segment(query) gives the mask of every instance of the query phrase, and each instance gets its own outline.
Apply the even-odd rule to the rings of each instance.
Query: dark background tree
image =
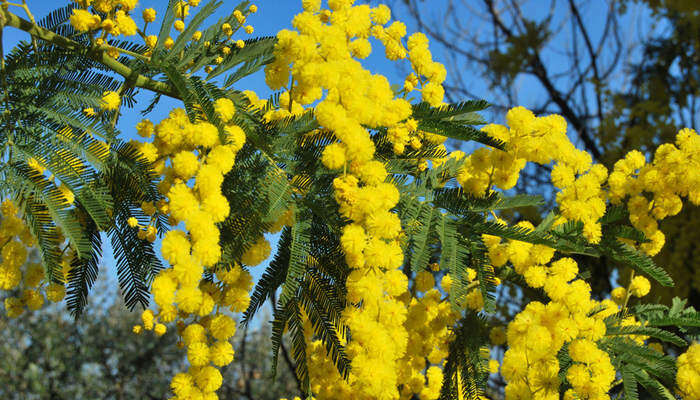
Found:
[[[697,128],[700,104],[700,2],[677,0],[448,0],[442,1],[396,0],[396,13],[428,35],[434,45],[443,48],[436,56],[445,61],[449,80],[445,83],[447,99],[486,98],[493,104],[494,117],[502,117],[509,108],[522,104],[537,114],[559,113],[567,119],[573,142],[609,168],[628,151],[638,149],[651,154],[660,143],[672,142],[678,130],[684,127]],[[687,204],[680,214],[664,221],[661,225],[667,240],[665,248],[656,258],[657,263],[667,269],[677,284],[674,288],[654,287],[650,298],[668,303],[673,296],[688,296],[692,303],[700,304],[700,250],[694,245],[700,238],[695,226],[700,222],[700,209]],[[603,258],[589,263],[593,287],[600,295],[608,292],[615,283],[610,277],[621,277],[620,283],[626,284],[626,272],[612,273],[617,267]],[[547,167],[532,167],[524,170],[519,187],[532,193],[545,193],[551,189]],[[540,217],[534,210],[522,210],[529,219]]]
[[[0,396],[5,399],[164,399],[168,397],[170,380],[174,374],[186,369],[184,351],[174,351],[178,337],[173,328],[156,340],[151,331],[138,335],[132,334],[132,327],[140,322],[139,312],[129,312],[119,298],[114,283],[104,279],[99,281],[84,315],[76,322],[65,310],[65,304],[55,304],[34,312],[29,312],[16,319],[8,319],[4,312],[0,316],[0,328],[3,338],[0,342]],[[234,362],[223,371],[224,383],[218,394],[225,399],[274,400],[299,392],[295,378],[287,363],[281,362],[274,380],[270,378],[269,324],[253,322],[248,329],[241,327],[234,338],[236,352]],[[262,321],[270,319],[261,313]]]

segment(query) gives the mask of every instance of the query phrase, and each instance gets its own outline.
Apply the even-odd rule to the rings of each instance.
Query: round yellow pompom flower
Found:
[[[415,280],[416,290],[422,292],[426,292],[435,286],[435,282],[434,278],[431,272],[423,270],[417,273]]]
[[[212,318],[210,326],[210,332],[212,336],[216,339],[221,340],[227,340],[235,334],[236,329],[236,325],[234,320],[230,317],[226,315],[220,314]]]
[[[58,302],[62,300],[65,296],[66,291],[64,285],[57,283],[51,283],[46,290],[46,294],[49,301],[54,302]]]
[[[322,154],[321,161],[324,166],[330,170],[335,170],[341,168],[345,164],[346,160],[345,149],[343,145],[339,143],[334,143],[327,146],[324,150]]]
[[[215,101],[214,105],[214,109],[217,114],[221,120],[225,123],[231,120],[235,113],[235,108],[234,104],[230,99],[226,98],[220,98]]]
[[[632,281],[629,290],[631,295],[638,297],[642,297],[648,294],[651,286],[649,280],[642,276],[635,276]]]
[[[700,398],[700,344],[694,343],[689,347],[687,352],[679,356],[677,361],[678,367],[678,372],[676,376],[676,381],[680,392],[681,392],[684,399],[695,399]]]
[[[210,366],[207,366],[198,371],[195,376],[195,380],[198,387],[201,388],[203,392],[208,393],[213,392],[220,388],[222,383],[223,379],[218,369]]]
[[[125,14],[125,12],[121,10],[117,11],[115,19],[118,27],[121,34],[127,36],[131,36],[135,35],[138,31],[137,25],[129,15]]]
[[[143,20],[148,23],[153,22],[155,21],[156,17],[156,10],[152,8],[146,8],[142,13]]]
[[[115,110],[119,107],[121,100],[118,93],[111,91],[107,91],[103,93],[101,107],[102,108],[109,111]]]
[[[166,333],[167,329],[167,327],[163,324],[159,323],[155,325],[154,329],[154,333],[158,336],[162,336]]]
[[[227,341],[217,341],[214,345],[210,347],[210,358],[213,364],[220,367],[226,366],[232,362],[235,354],[234,350],[231,344]]]
[[[200,342],[196,342],[188,345],[187,356],[188,360],[192,366],[196,367],[206,365],[209,361],[209,349],[206,343]]]
[[[627,295],[627,290],[623,287],[616,287],[618,288],[614,288],[611,292],[611,297],[614,302],[619,305],[623,304],[625,299]]]
[[[171,381],[171,388],[174,393],[180,398],[184,398],[188,397],[192,390],[194,385],[194,381],[192,376],[188,374],[184,373],[177,373]]]
[[[101,19],[98,15],[92,15],[89,11],[75,8],[77,9],[73,9],[73,15],[71,15],[70,20],[71,25],[79,32],[84,32],[92,29],[96,29],[100,25]]]
[[[194,323],[187,326],[184,330],[182,334],[183,339],[186,345],[190,345],[194,343],[206,341],[206,333],[205,329],[202,325]]]
[[[241,259],[242,263],[249,266],[254,266],[258,265],[268,257],[271,251],[270,243],[262,236],[257,242],[244,253]]]
[[[199,167],[199,162],[196,155],[189,151],[181,151],[174,156],[172,160],[172,165],[174,170],[177,175],[185,180],[189,179],[196,174]]]

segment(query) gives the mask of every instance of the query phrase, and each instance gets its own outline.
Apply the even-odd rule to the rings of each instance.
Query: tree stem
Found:
[[[165,82],[160,82],[139,74],[135,71],[113,58],[107,55],[106,51],[99,47],[88,48],[77,42],[41,27],[31,22],[21,18],[5,9],[0,8],[0,23],[19,29],[28,33],[34,38],[48,42],[60,47],[67,49],[86,56],[93,60],[102,64],[132,83],[136,87],[142,88],[177,99],[182,98],[172,86]]]

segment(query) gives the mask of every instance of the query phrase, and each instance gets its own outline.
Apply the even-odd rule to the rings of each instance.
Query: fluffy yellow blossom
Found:
[[[127,36],[132,36],[136,34],[138,30],[136,24],[130,16],[126,14],[121,10],[116,12],[115,20],[121,34]]]
[[[166,333],[167,329],[166,325],[162,324],[163,323],[159,323],[155,325],[153,330],[157,337],[158,336],[162,336]]]
[[[65,296],[66,292],[64,284],[59,283],[50,283],[46,289],[46,295],[48,300],[52,302],[58,302],[62,301]]]
[[[642,297],[648,294],[651,286],[649,280],[642,276],[635,276],[632,280],[629,289],[629,293],[633,296],[638,297]]]
[[[219,98],[214,103],[214,109],[217,114],[222,121],[222,122],[226,123],[232,119],[235,113],[235,107],[233,103],[230,99],[224,98]]]
[[[342,144],[338,143],[334,143],[327,146],[324,150],[322,156],[321,161],[326,168],[333,170],[341,168],[345,164],[346,160],[345,154],[345,150]]]
[[[177,175],[185,180],[187,180],[192,177],[196,174],[199,168],[199,162],[196,155],[189,151],[181,151],[175,155],[172,159],[173,170]]]
[[[676,383],[681,394],[684,399],[695,399],[700,398],[700,344],[696,343],[692,343],[689,347],[686,353],[681,354],[677,360],[678,372],[676,376]]]
[[[623,304],[627,296],[627,290],[623,287],[616,287],[618,288],[614,288],[611,292],[611,297],[614,302],[619,305]]]
[[[144,22],[149,23],[154,22],[156,18],[156,10],[152,8],[147,8],[143,10],[142,15]]]
[[[146,35],[145,41],[146,45],[151,48],[155,48],[155,47],[157,43],[157,36],[155,35],[148,35],[147,37]]]
[[[246,265],[253,266],[259,265],[263,261],[270,255],[271,249],[269,242],[263,237],[262,237],[252,245],[243,255],[241,259],[241,262]]]
[[[234,335],[236,330],[235,321],[226,315],[220,314],[212,318],[210,328],[209,328],[212,335],[215,339],[222,340],[227,340]]]
[[[200,342],[195,342],[188,345],[187,352],[187,358],[191,365],[197,367],[203,366],[209,362],[209,349],[206,343]]]
[[[152,330],[154,326],[154,315],[152,311],[147,309],[142,312],[141,318],[144,329],[148,330]]]
[[[228,341],[218,341],[210,347],[210,353],[209,357],[213,364],[219,367],[225,366],[229,364],[233,361],[234,355],[234,349]]]
[[[119,94],[113,91],[108,91],[103,93],[101,107],[102,109],[110,111],[117,110],[121,102]]]
[[[138,5],[138,0],[117,0],[117,2],[122,8],[122,9],[126,11],[130,11],[137,7],[137,3]]]
[[[70,18],[70,22],[73,27],[78,31],[83,32],[98,28],[101,23],[101,18],[97,15],[92,15],[89,11],[76,8],[74,8],[73,13]]]

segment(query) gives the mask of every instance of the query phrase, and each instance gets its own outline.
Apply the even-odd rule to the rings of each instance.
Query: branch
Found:
[[[283,343],[280,346],[283,357],[288,367],[292,372],[296,382],[298,391],[302,396],[306,394],[306,391],[303,389],[302,384],[295,371],[294,364],[291,359],[290,356]]]
[[[561,92],[555,87],[549,76],[548,71],[541,59],[539,52],[535,50],[532,55],[528,58],[528,63],[534,71],[530,72],[539,80],[549,94],[553,101],[560,109],[563,116],[570,121],[579,134],[587,149],[592,155],[595,160],[601,160],[601,152],[590,133],[586,124],[581,118],[564,99]],[[494,0],[483,0],[495,26],[507,37],[514,37],[514,33],[504,24],[495,8]]]
[[[594,86],[596,95],[598,117],[601,122],[603,120],[602,109],[602,101],[600,88],[601,80],[598,68],[597,58],[597,54],[593,47],[590,37],[580,14],[577,6],[573,0],[569,0],[569,5],[578,26],[583,36],[585,45],[589,54],[591,64],[594,76],[595,82]]]
[[[181,98],[175,89],[167,83],[154,80],[140,74],[105,53],[104,49],[97,47],[88,48],[77,42],[46,29],[19,17],[5,9],[0,8],[0,25],[10,26],[19,29],[28,33],[33,37],[85,56],[97,62],[102,64],[116,73],[124,77],[128,82],[133,82],[133,86],[145,89],[177,99]]]
[[[296,382],[297,388],[301,396],[304,396],[306,393],[304,389],[301,381],[297,375],[295,366],[293,361],[292,361],[290,356],[284,345],[283,340],[280,345],[281,351],[286,364],[289,369],[294,377]],[[277,303],[277,301],[275,293],[272,293],[271,302],[273,305]]]

